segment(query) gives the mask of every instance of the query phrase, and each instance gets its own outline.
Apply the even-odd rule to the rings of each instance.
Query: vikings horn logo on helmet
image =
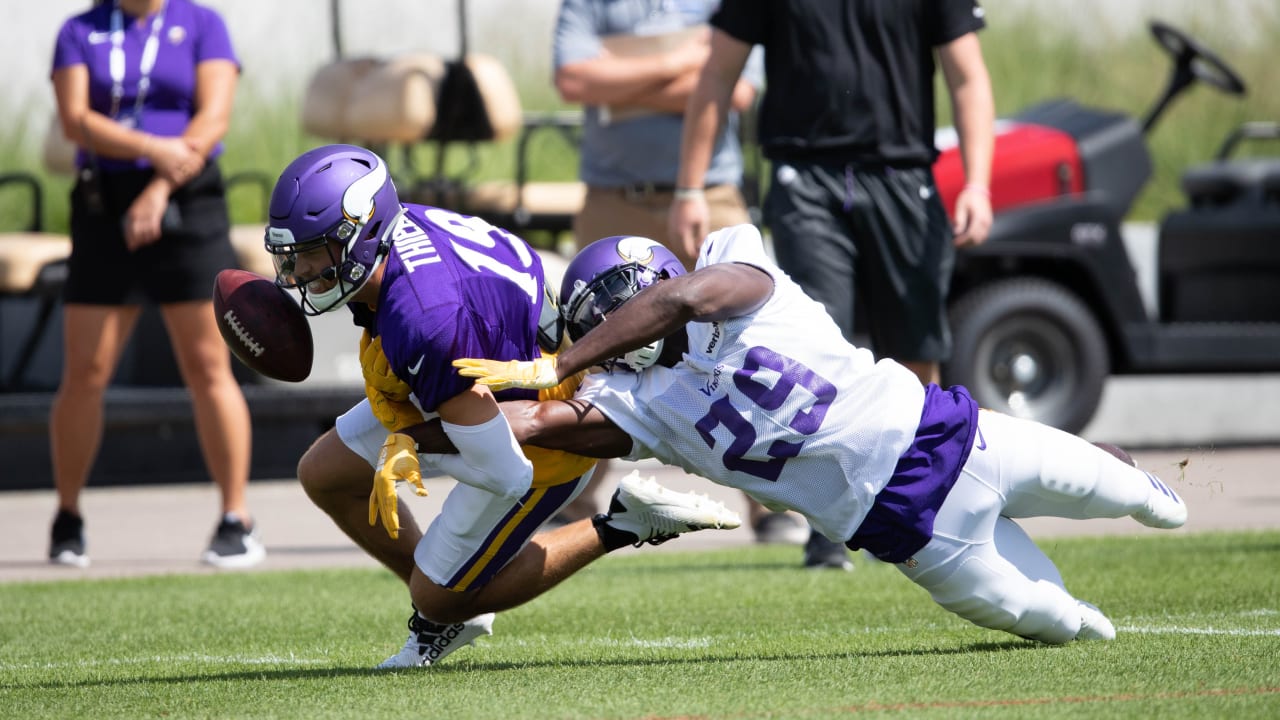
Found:
[[[653,262],[655,256],[654,247],[662,247],[660,243],[652,239],[638,236],[620,238],[616,243],[616,249],[619,256],[626,262],[633,262],[643,265],[648,265]]]

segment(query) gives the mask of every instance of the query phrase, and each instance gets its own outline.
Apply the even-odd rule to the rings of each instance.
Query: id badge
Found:
[[[130,112],[126,113],[121,113],[115,120],[123,127],[130,129],[135,129],[137,126],[137,122],[135,114]]]

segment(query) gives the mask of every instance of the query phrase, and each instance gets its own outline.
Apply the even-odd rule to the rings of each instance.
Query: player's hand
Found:
[[[365,385],[365,391],[373,414],[388,431],[395,432],[423,422],[425,418],[418,407],[408,400],[395,400],[371,385]]]
[[[417,452],[417,445],[410,436],[400,433],[391,433],[383,444],[375,471],[369,505],[369,525],[376,525],[380,515],[384,529],[392,539],[399,539],[398,501],[396,487],[398,482],[405,481],[414,485],[417,496],[427,496],[428,492],[423,485]]]
[[[485,385],[495,392],[512,388],[544,389],[558,386],[561,381],[557,373],[555,357],[543,357],[529,361],[497,361],[467,358],[454,360],[452,364],[457,368],[462,376],[476,378],[477,384]]]

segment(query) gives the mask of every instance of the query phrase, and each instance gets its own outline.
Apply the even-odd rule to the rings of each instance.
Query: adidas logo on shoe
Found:
[[[476,638],[492,634],[492,625],[495,615],[491,612],[461,623],[439,624],[420,617],[415,610],[408,623],[410,633],[406,642],[399,652],[378,665],[377,669],[390,669],[431,666],[459,648],[472,644]]]

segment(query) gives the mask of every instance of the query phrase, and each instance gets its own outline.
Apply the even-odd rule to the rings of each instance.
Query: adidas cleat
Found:
[[[415,610],[408,623],[410,633],[408,639],[399,652],[378,665],[376,669],[394,669],[432,666],[454,651],[471,644],[478,638],[492,634],[492,625],[495,617],[493,613],[484,614],[461,623],[437,624],[423,618]]]

